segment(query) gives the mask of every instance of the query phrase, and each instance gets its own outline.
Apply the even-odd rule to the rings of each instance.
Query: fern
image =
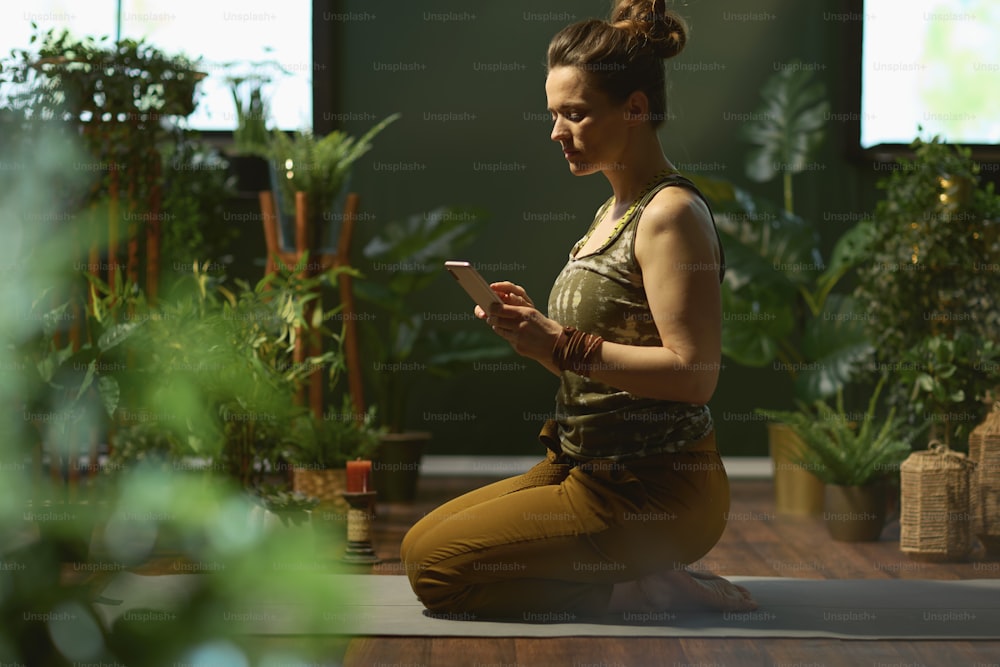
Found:
[[[781,411],[758,409],[758,413],[789,426],[803,442],[803,447],[792,455],[798,462],[826,483],[847,486],[860,486],[898,471],[899,465],[911,451],[911,442],[922,429],[908,429],[903,418],[897,418],[895,406],[891,409],[880,427],[876,428],[876,406],[887,377],[883,375],[873,392],[860,425],[854,425],[845,411],[842,390],[838,390],[834,408],[822,400],[814,402],[812,411],[805,406],[797,411]]]
[[[390,115],[374,126],[358,139],[340,131],[334,131],[319,139],[309,131],[297,131],[290,137],[283,132],[276,130],[271,133],[270,156],[275,164],[281,188],[281,203],[285,214],[293,215],[295,211],[295,193],[299,191],[308,193],[309,205],[313,214],[318,215],[329,210],[343,186],[353,164],[372,148],[371,140],[387,126],[400,117],[399,113]]]

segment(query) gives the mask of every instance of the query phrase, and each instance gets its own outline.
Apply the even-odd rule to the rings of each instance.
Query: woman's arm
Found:
[[[661,347],[632,346],[605,341],[591,359],[590,377],[638,396],[700,404],[707,403],[716,388],[721,362],[721,293],[719,283],[720,254],[710,215],[698,197],[685,189],[674,187],[660,191],[644,210],[636,232],[635,253],[643,275],[643,282],[653,319],[663,343]],[[551,358],[552,348],[563,326],[528,305],[517,305],[527,295],[515,294],[488,317],[496,332],[509,341],[519,354],[536,360],[557,373]]]

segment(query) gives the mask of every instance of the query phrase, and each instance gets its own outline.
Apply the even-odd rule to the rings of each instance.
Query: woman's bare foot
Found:
[[[609,607],[611,612],[626,611],[752,611],[758,606],[747,589],[714,574],[683,569],[676,569],[648,575],[640,579],[616,585]]]

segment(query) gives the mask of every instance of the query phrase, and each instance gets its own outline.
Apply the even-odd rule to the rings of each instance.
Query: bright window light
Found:
[[[313,66],[311,33],[312,9],[310,0],[292,0],[277,3],[272,0],[121,0],[121,34],[123,38],[143,39],[166,54],[199,58],[207,75],[199,87],[198,109],[188,119],[192,129],[227,131],[236,128],[235,108],[226,78],[231,73],[242,76],[264,73],[272,79],[262,90],[270,106],[271,126],[286,130],[312,128],[312,82]],[[43,30],[68,28],[74,37],[115,37],[118,24],[118,0],[88,0],[85,5],[78,0],[33,0],[28,8],[19,8],[13,3],[4,3],[0,10],[0,54],[7,58],[12,49],[30,48],[31,24],[35,23]]]
[[[881,144],[908,144],[919,135],[925,138],[938,135],[952,144],[1000,144],[1000,24],[1000,4],[994,0],[866,0],[864,5],[861,122],[861,144],[865,149]]]

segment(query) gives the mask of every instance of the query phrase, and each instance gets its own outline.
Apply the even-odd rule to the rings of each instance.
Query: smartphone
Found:
[[[461,286],[484,311],[489,312],[491,303],[503,303],[499,296],[492,290],[487,282],[468,261],[445,261],[445,267]]]

